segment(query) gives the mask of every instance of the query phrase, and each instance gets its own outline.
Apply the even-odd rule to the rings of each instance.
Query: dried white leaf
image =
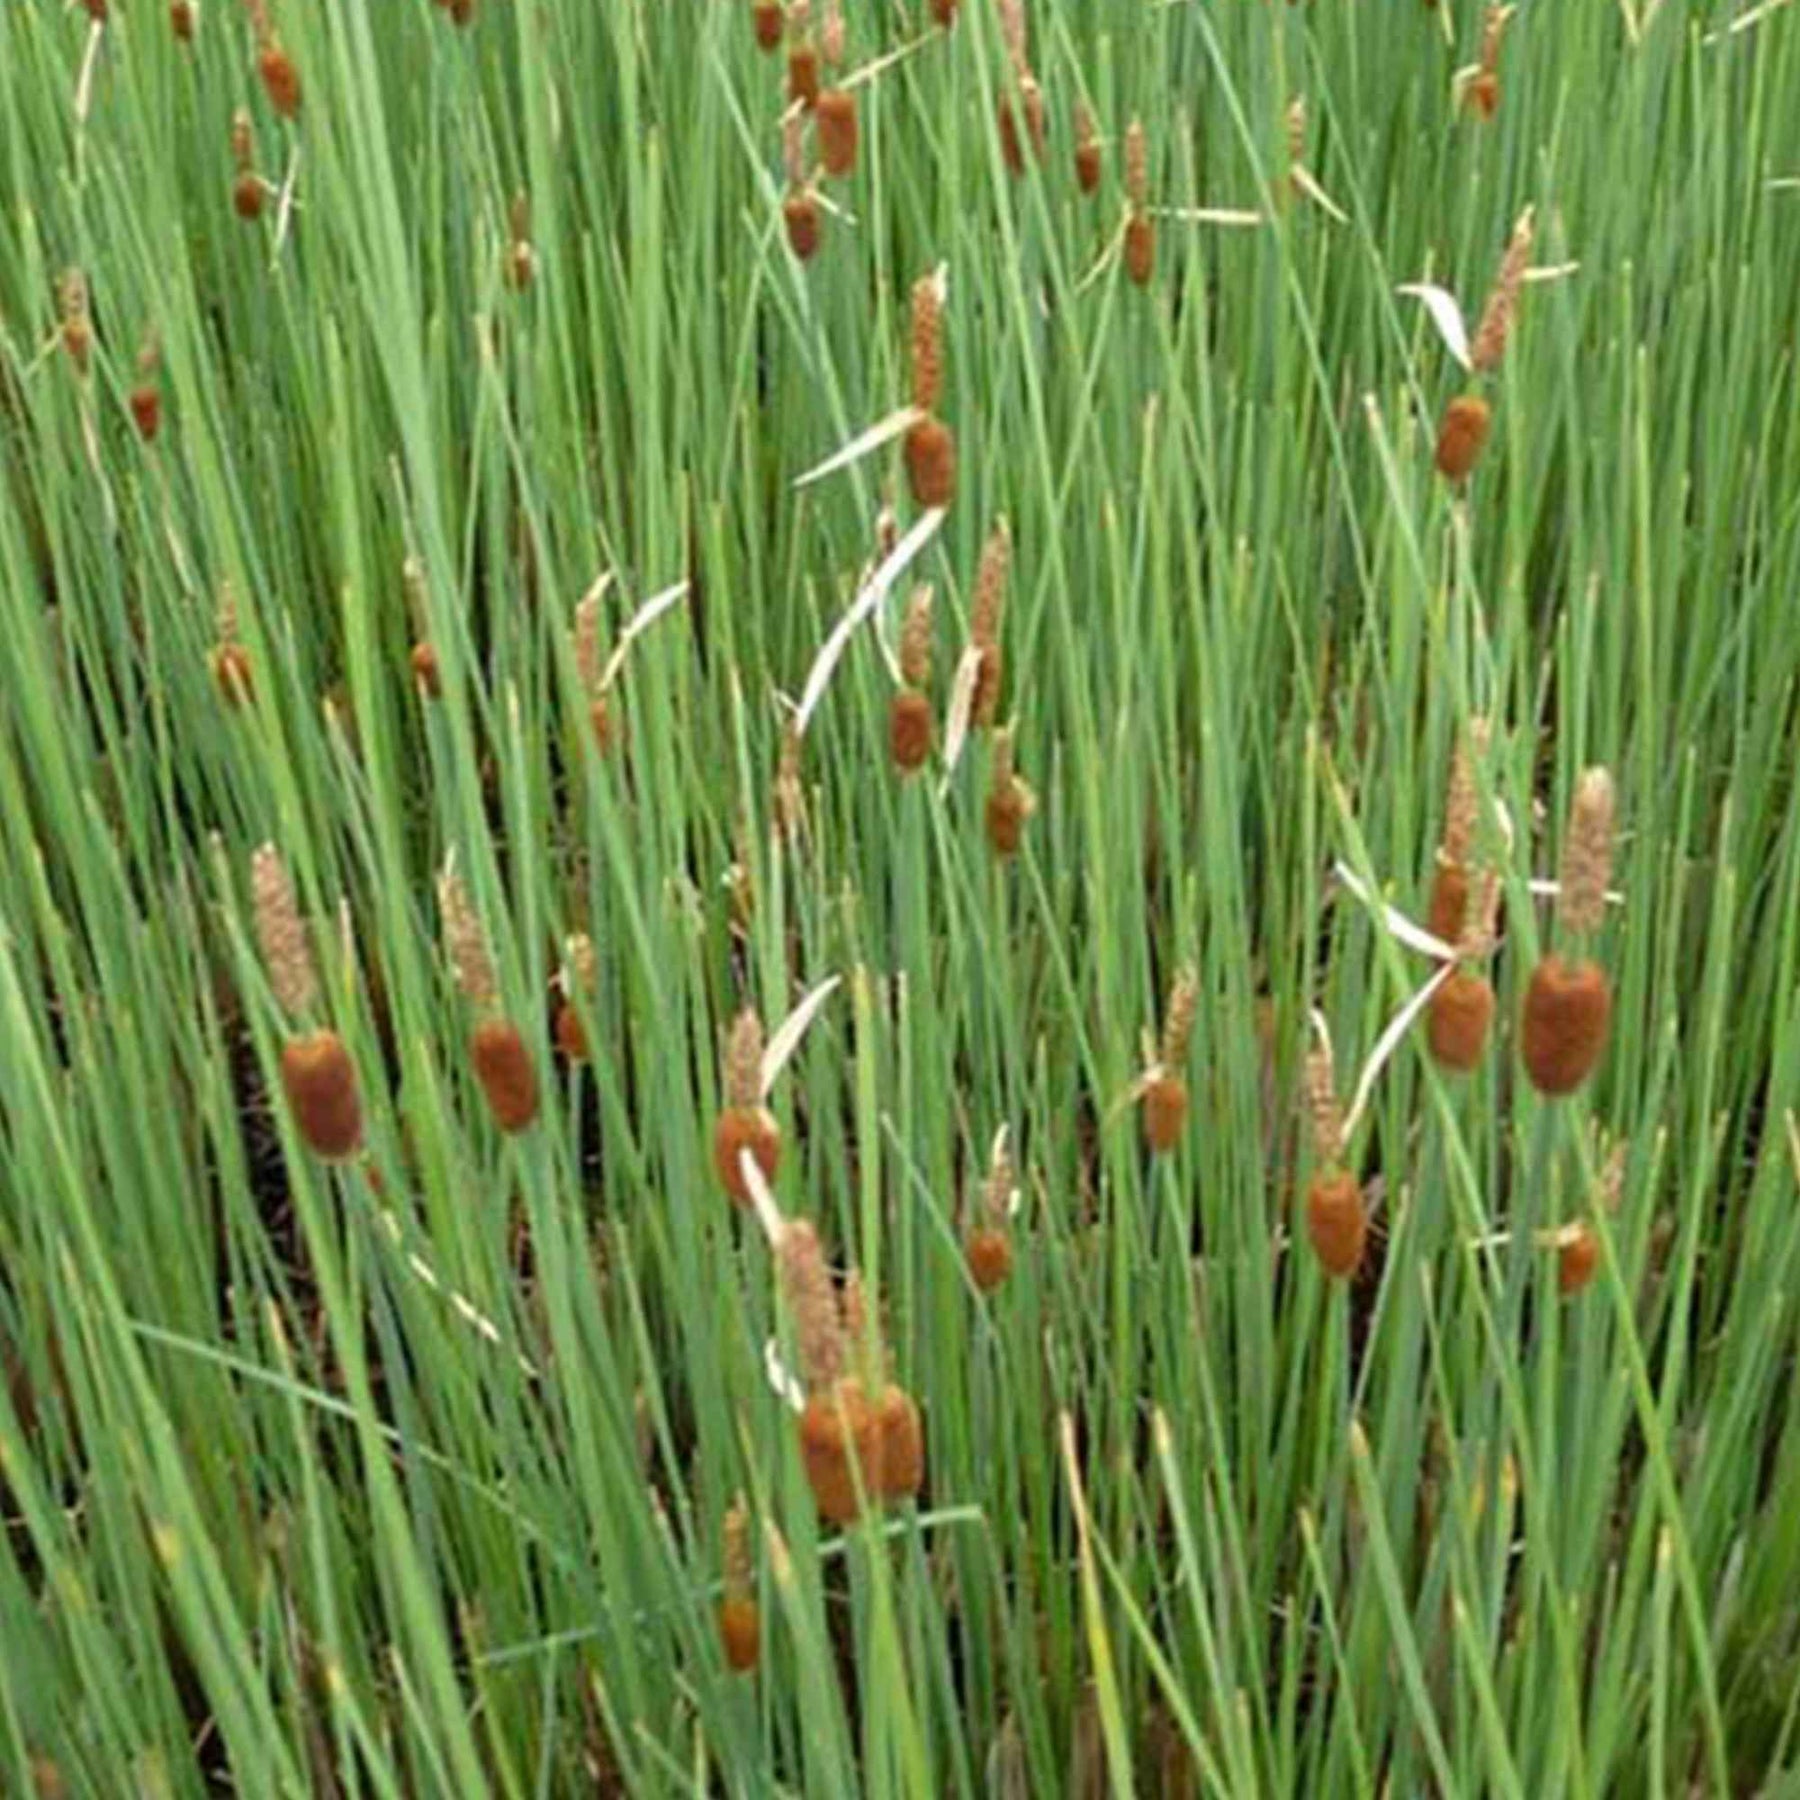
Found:
[[[1443,287],[1427,282],[1401,284],[1395,292],[1419,299],[1424,303],[1449,353],[1466,370],[1472,369],[1470,341],[1461,308],[1455,298]]]
[[[1368,908],[1378,913],[1390,934],[1409,947],[1445,962],[1453,962],[1458,954],[1454,948],[1408,918],[1396,908],[1376,901],[1360,878],[1341,861],[1334,864],[1334,874],[1341,884]]]
[[[600,685],[602,692],[609,688],[623,664],[631,643],[667,612],[684,599],[689,591],[689,582],[685,579],[663,590],[645,602],[623,628],[616,646],[603,670]]]
[[[1361,1073],[1353,1100],[1344,1122],[1342,1134],[1344,1142],[1349,1141],[1366,1108],[1382,1069],[1419,1014],[1452,973],[1454,965],[1446,964],[1407,1002],[1383,1032]]]
[[[863,431],[822,462],[796,479],[792,485],[797,490],[811,485],[873,453],[903,433],[925,416],[919,408],[908,406],[891,413]]]
[[[1349,223],[1349,216],[1329,195],[1305,165],[1295,164],[1290,172],[1295,188],[1339,223]]]
[[[967,740],[974,698],[978,684],[982,653],[979,647],[972,644],[965,649],[955,671],[947,713],[944,755],[947,775],[955,770]]]
[[[1557,264],[1535,265],[1525,270],[1522,279],[1526,285],[1540,285],[1562,280],[1572,276],[1579,271],[1580,261],[1567,261]]]
[[[803,1412],[805,1404],[805,1394],[803,1386],[788,1368],[782,1358],[775,1338],[771,1337],[765,1341],[764,1352],[765,1373],[770,1387],[777,1397],[795,1413]]]
[[[1158,207],[1150,209],[1152,214],[1178,222],[1237,228],[1255,227],[1265,222],[1265,216],[1260,210],[1250,209],[1210,207]]]
[[[771,1091],[782,1070],[798,1047],[806,1031],[826,1001],[841,983],[841,976],[834,975],[816,986],[798,1003],[768,1040],[762,1061],[760,1079],[762,1094],[766,1097]]]
[[[940,528],[946,516],[945,508],[932,508],[922,515],[883,561],[837,623],[819,651],[807,679],[794,720],[795,735],[802,735],[855,629],[869,617],[913,560],[920,554]]]

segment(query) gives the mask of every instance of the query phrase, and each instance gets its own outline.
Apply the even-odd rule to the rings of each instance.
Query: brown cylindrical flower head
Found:
[[[438,880],[438,899],[448,955],[456,983],[468,1000],[481,1012],[497,1010],[499,989],[487,940],[467,891],[452,861],[447,860]]]
[[[1436,468],[1450,481],[1460,483],[1468,477],[1479,459],[1489,435],[1491,416],[1487,401],[1472,393],[1454,397],[1446,409],[1437,440],[1435,455]]]
[[[1479,794],[1475,773],[1475,761],[1486,753],[1490,732],[1486,717],[1471,717],[1466,731],[1458,737],[1452,755],[1441,844],[1441,863],[1466,866],[1474,848],[1479,812]],[[1437,934],[1454,944],[1461,930],[1460,921],[1454,929]]]
[[[434,647],[429,641],[421,640],[412,647],[409,658],[409,665],[414,683],[427,698],[435,699],[440,697],[442,689],[440,661]]]
[[[134,425],[142,442],[153,442],[159,433],[161,420],[161,396],[159,387],[153,379],[146,379],[138,383],[130,392],[128,403]]]
[[[1153,1154],[1166,1154],[1177,1148],[1185,1129],[1189,1103],[1188,1086],[1182,1078],[1165,1070],[1154,1073],[1145,1081],[1142,1097],[1142,1118],[1145,1143]]]
[[[929,0],[930,11],[935,24],[946,30],[954,25],[959,9],[959,0]]]
[[[252,852],[251,881],[255,932],[272,989],[281,1008],[291,1017],[304,1016],[318,1004],[318,987],[309,936],[301,918],[285,862],[273,843],[265,843]]]
[[[1199,987],[1197,975],[1191,966],[1183,965],[1176,973],[1172,981],[1166,1010],[1160,1060],[1166,1067],[1177,1068],[1186,1059],[1197,1014]]]
[[[266,190],[261,177],[247,170],[234,178],[232,189],[232,201],[233,209],[238,218],[246,222],[253,222],[260,218],[265,204]]]
[[[280,1066],[282,1084],[299,1134],[308,1147],[321,1158],[335,1161],[350,1158],[361,1145],[362,1118],[355,1065],[337,1032],[322,1028],[291,1039],[282,1050]]]
[[[721,1600],[718,1611],[718,1626],[722,1650],[728,1667],[735,1673],[748,1673],[756,1668],[760,1654],[760,1613],[756,1600],[748,1595],[727,1595]]]
[[[1597,1270],[1600,1257],[1599,1237],[1590,1224],[1583,1221],[1570,1228],[1563,1234],[1558,1249],[1558,1288],[1563,1297],[1572,1298],[1588,1286]]]
[[[1500,102],[1501,90],[1497,73],[1490,70],[1480,70],[1471,77],[1465,91],[1466,105],[1483,119],[1490,120],[1496,116]]]
[[[790,248],[798,261],[808,262],[818,249],[820,231],[819,210],[815,197],[806,188],[788,192],[783,202],[783,222]]]
[[[806,1218],[786,1221],[775,1247],[778,1280],[783,1301],[794,1326],[796,1351],[801,1377],[811,1392],[822,1392],[837,1384],[845,1366],[846,1342],[838,1299],[816,1229]]]
[[[271,37],[262,46],[258,55],[258,71],[271,105],[280,116],[289,120],[297,118],[301,100],[301,84],[297,68],[288,51]]]
[[[766,53],[773,53],[779,49],[784,32],[784,14],[778,0],[754,0],[752,7],[752,22],[755,39],[759,48]]]
[[[971,1278],[978,1289],[985,1293],[998,1289],[1006,1280],[1012,1268],[1013,1252],[1009,1233],[1002,1225],[986,1224],[972,1227],[965,1237],[965,1255]]]
[[[1467,869],[1460,863],[1441,860],[1435,866],[1427,911],[1426,923],[1428,931],[1442,942],[1455,948],[1464,929],[1470,894],[1470,884]]]
[[[930,681],[932,640],[933,590],[927,583],[915,588],[909,600],[901,631],[898,660],[902,682],[908,687],[924,689]]]
[[[1008,728],[996,733],[985,812],[986,832],[994,854],[1004,859],[1016,854],[1021,845],[1024,827],[1035,811],[1035,797],[1030,787],[1015,773],[1012,731]]]
[[[780,1124],[766,1107],[755,1104],[744,1106],[727,1105],[721,1112],[715,1126],[713,1149],[715,1171],[733,1203],[747,1209],[753,1202],[742,1168],[741,1156],[748,1151],[767,1182],[774,1183],[779,1166],[782,1143]]]
[[[1075,114],[1076,148],[1075,153],[1075,170],[1078,187],[1084,195],[1092,195],[1099,187],[1102,171],[1102,149],[1093,116],[1085,102],[1077,102]]]
[[[834,87],[820,92],[814,106],[815,127],[821,160],[827,174],[837,178],[847,177],[854,171],[859,141],[859,129],[855,95],[850,90]]]
[[[497,1125],[503,1131],[513,1135],[529,1127],[537,1115],[539,1100],[536,1068],[522,1034],[513,1022],[500,1016],[482,1020],[470,1038],[471,1065]]]
[[[942,291],[936,273],[921,276],[914,284],[911,293],[911,339],[912,405],[928,414],[934,409],[940,396],[942,379]]]
[[[1529,268],[1534,239],[1534,211],[1528,206],[1514,226],[1495,284],[1486,301],[1471,347],[1470,362],[1477,373],[1496,369],[1504,355],[1525,276]],[[1471,86],[1471,98],[1489,117],[1498,103],[1497,82],[1488,75],[1490,101],[1481,99],[1481,77]]]
[[[1586,769],[1577,781],[1559,874],[1558,921],[1570,933],[1592,933],[1604,920],[1607,892],[1612,866],[1615,801],[1612,778],[1604,766]]]
[[[1123,244],[1123,259],[1127,275],[1135,286],[1148,286],[1154,272],[1156,236],[1155,223],[1148,213],[1136,211],[1129,216],[1126,222]]]
[[[860,1515],[860,1495],[878,1503],[883,1489],[883,1421],[858,1381],[847,1378],[808,1399],[799,1424],[802,1462],[820,1514],[832,1524],[849,1524]]]
[[[1427,1041],[1431,1055],[1442,1067],[1461,1074],[1473,1070],[1481,1061],[1496,1002],[1492,986],[1481,974],[1459,966],[1432,995],[1427,1014]]]
[[[1343,1169],[1326,1170],[1314,1175],[1306,1195],[1306,1219],[1308,1238],[1326,1274],[1342,1280],[1354,1275],[1361,1263],[1366,1245],[1367,1217],[1360,1186],[1354,1176]]]
[[[254,678],[252,661],[246,648],[235,640],[216,644],[209,659],[212,678],[221,698],[230,706],[236,707],[250,704],[254,698]]]
[[[553,1022],[553,1036],[558,1051],[570,1064],[589,1061],[589,1047],[586,1033],[577,1008],[571,1000],[564,998],[558,1003]]]
[[[1007,593],[1010,564],[1010,533],[1005,519],[999,520],[984,546],[977,571],[971,612],[970,641],[981,653],[981,662],[971,705],[971,720],[977,727],[988,728],[997,716],[1003,672],[999,635]]]
[[[927,695],[914,688],[903,688],[894,695],[890,704],[889,727],[889,744],[891,760],[900,774],[909,775],[922,768],[930,756],[934,734],[934,721],[931,703]]]
[[[185,45],[193,41],[197,23],[196,0],[169,0],[169,18],[171,30],[177,41]]]
[[[924,1440],[920,1410],[912,1399],[899,1385],[887,1384],[878,1407],[879,1440],[878,1491],[881,1498],[892,1502],[915,1496],[922,1485],[924,1469]]]
[[[1011,175],[1022,176],[1028,160],[1042,158],[1046,142],[1045,108],[1041,90],[1035,78],[1027,71],[1020,75],[1017,113],[1011,94],[1002,93],[998,104],[997,125],[1004,161]],[[1020,124],[1020,113],[1023,117],[1023,131]]]
[[[790,46],[788,58],[788,99],[810,110],[815,106],[820,92],[820,66],[817,50],[810,41],[802,40]]]
[[[1550,1097],[1566,1096],[1580,1087],[1591,1074],[1605,1047],[1610,1020],[1611,992],[1605,973],[1591,960],[1570,964],[1551,954],[1539,961],[1528,986],[1521,1018],[1520,1052],[1529,1078],[1540,1093]]]
[[[924,510],[950,506],[955,490],[957,468],[956,445],[952,430],[938,418],[929,416],[914,422],[905,435],[903,451],[910,489],[916,504]]]

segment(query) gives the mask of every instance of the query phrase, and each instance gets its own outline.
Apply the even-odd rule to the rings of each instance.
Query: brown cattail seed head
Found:
[[[1342,1279],[1354,1275],[1362,1262],[1367,1236],[1367,1217],[1360,1186],[1353,1175],[1341,1169],[1316,1173],[1308,1187],[1306,1199],[1306,1219],[1308,1238],[1327,1275]]]
[[[954,25],[959,8],[959,0],[930,0],[930,10],[934,23],[946,30]]]
[[[797,1219],[786,1222],[775,1250],[780,1291],[794,1326],[796,1354],[802,1379],[811,1393],[822,1393],[837,1383],[844,1367],[845,1339],[836,1292],[816,1230],[809,1220]]]
[[[447,862],[438,880],[438,898],[448,954],[456,983],[468,1000],[482,1011],[493,1011],[498,1005],[498,985],[487,941],[464,884],[452,864]]]
[[[1146,1078],[1142,1098],[1143,1131],[1146,1144],[1154,1154],[1167,1154],[1176,1148],[1184,1133],[1189,1103],[1188,1085],[1180,1076],[1159,1070]]]
[[[496,1017],[481,1021],[470,1038],[471,1065],[498,1127],[506,1133],[520,1133],[532,1123],[538,1112],[538,1084],[535,1066],[520,1029],[508,1019]]]
[[[1092,195],[1099,187],[1102,171],[1102,149],[1093,117],[1085,102],[1077,102],[1075,124],[1077,143],[1075,153],[1075,168],[1078,187],[1083,194]]]
[[[1045,108],[1041,89],[1033,76],[1026,71],[1019,77],[1019,108],[1024,120],[1024,132],[1022,136],[1011,96],[1003,94],[1000,100],[997,120],[1004,162],[1014,176],[1022,176],[1028,159],[1042,159],[1046,141]]]
[[[1140,211],[1147,205],[1149,192],[1147,135],[1140,119],[1133,117],[1127,129],[1124,142],[1124,174],[1126,195],[1134,210]]]
[[[815,106],[820,92],[820,70],[818,52],[810,42],[802,41],[790,47],[788,59],[788,99],[809,110]]]
[[[1486,301],[1471,348],[1470,359],[1475,371],[1486,372],[1498,366],[1504,354],[1524,279],[1529,267],[1534,240],[1534,212],[1528,206],[1515,224],[1495,284]],[[1479,76],[1471,94],[1479,93]],[[1497,106],[1497,89],[1493,103]]]
[[[760,1614],[756,1601],[747,1595],[728,1595],[721,1601],[718,1612],[718,1625],[723,1653],[728,1667],[735,1673],[748,1673],[756,1668],[760,1653]]]
[[[1609,772],[1601,766],[1585,770],[1577,782],[1559,875],[1558,922],[1570,933],[1589,933],[1598,929],[1604,919],[1607,889],[1611,875],[1615,805],[1614,786]]]
[[[752,20],[755,39],[759,48],[766,53],[773,53],[780,48],[784,27],[784,15],[778,0],[757,0],[752,9]]]
[[[1490,982],[1477,973],[1458,966],[1432,996],[1427,1013],[1427,1043],[1432,1057],[1444,1068],[1463,1074],[1474,1069],[1482,1057],[1496,1001]]]
[[[842,178],[852,173],[856,160],[859,136],[858,118],[854,93],[846,89],[832,88],[819,93],[814,109],[815,125],[821,160],[828,176]]]
[[[1469,877],[1461,863],[1439,860],[1434,871],[1427,912],[1426,923],[1428,931],[1442,942],[1455,948],[1463,931],[1469,902]]]
[[[806,803],[801,771],[801,737],[794,720],[791,716],[784,726],[774,786],[773,799],[776,824],[782,839],[790,845],[798,844],[806,831]]]
[[[997,714],[1003,670],[999,642],[999,632],[1006,598],[1010,560],[1010,533],[1004,518],[996,524],[984,547],[976,575],[970,630],[971,642],[982,654],[971,710],[971,720],[979,727],[991,726]]]
[[[803,1465],[820,1514],[831,1523],[848,1524],[860,1513],[859,1493],[878,1501],[882,1487],[883,1422],[858,1381],[845,1378],[827,1391],[815,1392],[807,1403],[800,1421],[800,1440]]]
[[[965,1254],[971,1278],[982,1292],[993,1292],[1005,1282],[1012,1268],[1012,1249],[1009,1234],[1003,1227],[988,1225],[972,1228],[965,1239]]]
[[[914,283],[911,295],[911,328],[912,398],[915,408],[928,413],[935,408],[941,392],[942,368],[941,322],[943,295],[937,274],[926,274]]]
[[[584,692],[592,693],[598,688],[603,670],[601,635],[601,601],[596,595],[583,597],[576,607],[572,637],[573,653],[579,680]]]
[[[798,261],[808,262],[816,252],[820,233],[819,211],[816,199],[808,190],[800,189],[789,193],[783,201],[783,220],[790,248]]]
[[[619,706],[614,696],[603,693],[593,699],[589,707],[589,725],[597,753],[603,757],[609,753],[619,738],[622,724]]]
[[[1465,93],[1465,101],[1469,108],[1485,120],[1491,120],[1496,116],[1500,102],[1501,90],[1497,73],[1491,70],[1480,70],[1470,78]]]
[[[1465,394],[1453,398],[1446,409],[1437,440],[1435,455],[1436,468],[1450,481],[1459,483],[1467,478],[1481,455],[1489,434],[1491,415],[1487,402],[1476,394]]]
[[[929,759],[934,735],[934,722],[931,703],[927,695],[915,688],[905,688],[895,694],[890,704],[889,731],[890,756],[897,770],[904,774],[915,773]]]
[[[177,41],[183,44],[190,44],[194,38],[197,21],[195,0],[170,0],[169,17],[171,30]]]
[[[1563,1234],[1558,1253],[1558,1289],[1563,1298],[1571,1298],[1579,1294],[1591,1281],[1597,1270],[1600,1256],[1600,1242],[1597,1234],[1587,1222],[1579,1222]]]
[[[752,1205],[752,1195],[742,1169],[742,1156],[747,1150],[766,1181],[773,1184],[779,1165],[782,1141],[779,1123],[768,1109],[760,1105],[728,1106],[720,1114],[714,1133],[714,1167],[724,1188],[735,1204],[746,1209]]]
[[[929,585],[920,584],[910,596],[901,632],[898,661],[902,680],[907,686],[922,689],[929,683],[931,670],[933,591]]]
[[[253,172],[244,172],[235,177],[232,188],[232,202],[234,211],[241,220],[251,223],[261,216],[265,203],[266,191],[262,179]]]
[[[273,843],[265,843],[251,854],[251,881],[255,932],[273,992],[282,1009],[292,1017],[302,1016],[314,1009],[319,995],[309,938],[301,918],[286,865]]]
[[[410,651],[409,663],[413,679],[419,690],[428,698],[437,699],[442,691],[440,662],[434,647],[429,641],[419,640]]]
[[[135,427],[141,440],[147,443],[153,441],[159,433],[161,420],[161,392],[154,380],[146,380],[134,387],[129,396],[128,403]]]
[[[889,1383],[879,1405],[879,1456],[877,1474],[877,1491],[884,1500],[903,1500],[916,1494],[922,1484],[924,1469],[924,1449],[922,1420],[916,1403],[902,1388]]]
[[[1485,755],[1490,735],[1488,721],[1480,716],[1469,720],[1467,732],[1458,738],[1452,756],[1441,845],[1443,863],[1467,865],[1474,845],[1479,803],[1475,774],[1475,759]],[[1454,944],[1460,928],[1460,921],[1454,929],[1438,934]]]
[[[954,494],[957,467],[955,438],[949,427],[935,417],[927,417],[914,423],[906,433],[903,449],[909,484],[915,503],[923,509],[948,507]]]
[[[1134,212],[1127,218],[1123,243],[1123,255],[1126,272],[1133,284],[1142,287],[1148,285],[1154,272],[1155,248],[1155,222],[1146,212]]]
[[[1542,959],[1532,974],[1522,1010],[1520,1052],[1529,1078],[1540,1093],[1552,1097],[1566,1096],[1579,1088],[1595,1068],[1607,1040],[1611,1007],[1610,987],[1603,971],[1592,961],[1570,964],[1553,954]]]
[[[558,1052],[570,1063],[586,1062],[589,1058],[588,1040],[577,1009],[572,1001],[566,998],[558,1004],[553,1021],[553,1035]]]
[[[292,120],[297,117],[301,100],[301,86],[298,71],[289,53],[271,37],[263,44],[258,56],[258,71],[271,104],[280,117]]]
[[[250,704],[254,697],[253,667],[249,653],[243,645],[233,640],[215,645],[210,657],[210,669],[215,686],[226,704],[235,707]]]
[[[1029,786],[1015,773],[1012,731],[1007,727],[995,734],[989,789],[985,809],[985,823],[990,846],[996,855],[1006,859],[1016,854],[1022,842],[1023,829],[1035,810],[1035,798]]]
[[[104,25],[107,21],[109,14],[109,0],[85,0],[85,8],[90,18],[95,24]]]
[[[300,1137],[315,1154],[327,1160],[343,1160],[353,1155],[361,1142],[362,1120],[355,1067],[345,1045],[336,1032],[323,1029],[290,1039],[281,1052],[281,1081]]]

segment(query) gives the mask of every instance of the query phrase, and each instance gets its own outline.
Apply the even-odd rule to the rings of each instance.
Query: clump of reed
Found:
[[[1569,954],[1545,953],[1532,973],[1523,1002],[1520,1029],[1520,1056],[1532,1085],[1547,1097],[1573,1094],[1590,1077],[1606,1045],[1613,1002],[1608,977],[1596,961],[1572,947]],[[1604,767],[1585,769],[1577,781],[1562,853],[1555,918],[1559,938],[1579,945],[1594,936],[1603,922],[1612,863],[1615,798],[1612,777]]]
[[[453,860],[447,859],[438,881],[438,897],[449,962],[457,985],[477,1016],[467,1046],[471,1069],[496,1124],[504,1133],[517,1134],[530,1127],[540,1108],[537,1070],[522,1030],[502,1009],[497,979],[486,935]]]
[[[286,1039],[280,1055],[280,1078],[296,1130],[309,1149],[326,1161],[342,1161],[354,1156],[362,1141],[362,1111],[355,1065],[339,1033],[326,1026],[314,1026]],[[270,984],[284,1016],[293,1022],[315,1017],[320,1007],[319,988],[308,935],[297,906],[286,864],[272,842],[263,844],[251,856],[251,878],[254,926]]]

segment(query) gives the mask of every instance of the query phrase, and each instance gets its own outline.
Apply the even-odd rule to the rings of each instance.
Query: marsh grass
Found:
[[[1800,12],[1701,3],[1520,9],[1490,119],[1451,86],[1484,30],[1478,8],[1077,4],[1018,8],[911,6],[919,47],[859,89],[856,171],[816,203],[788,184],[765,7],[560,1],[475,7],[282,4],[259,21],[220,4],[0,5],[0,1441],[0,1789],[285,1794],[795,1793],[1146,1792],[1178,1765],[1207,1793],[1773,1793],[1800,1756],[1800,1425],[1793,1380],[1800,1287],[1800,814],[1794,798],[1800,495]],[[1038,812],[1003,866],[983,835],[990,745],[932,781],[892,780],[879,740],[893,684],[868,627],[854,635],[801,748],[784,706],[843,607],[899,451],[797,492],[794,478],[906,393],[911,281],[945,264],[957,502],[919,559],[951,644],[968,640],[984,537],[1006,519],[1010,594],[977,722],[1012,720]],[[721,1034],[744,1003],[776,1019],[830,973],[846,977],[775,1089],[780,1204],[865,1282],[926,1443],[919,1501],[822,1526],[764,1349],[785,1339],[763,1241],[712,1174]],[[1497,724],[1477,781],[1511,813],[1492,1054],[1452,1082],[1411,1034],[1374,1088],[1345,1173],[1382,1197],[1354,1281],[1329,1281],[1306,1250],[1299,1081],[1315,1005],[1350,1068],[1419,980],[1418,963],[1328,870],[1410,884],[1431,863],[1449,751],[1477,715]],[[1528,887],[1592,763],[1618,783],[1609,1048],[1580,1093],[1549,1105],[1519,1076],[1513,1022],[1552,922]],[[360,1076],[363,1156],[310,1157],[280,1096],[284,1019],[257,950],[243,870],[274,841],[315,919],[322,1007]],[[1437,424],[1465,381],[1399,284],[1479,292],[1527,206],[1542,260],[1580,268],[1519,302],[1480,459],[1455,487],[1433,472]],[[445,975],[432,885],[450,849],[536,1083],[531,1130],[503,1132],[469,1074],[470,1006]],[[691,599],[635,644],[613,741],[571,726],[570,609],[597,575]],[[1076,181],[1076,101],[1091,121],[1141,120],[1156,161],[1155,280],[1138,292]],[[1164,1157],[1102,1117],[1143,1066],[1138,1033],[1190,959],[1197,990],[1185,1131]],[[957,1213],[1004,1121],[1024,1190],[1005,1283],[976,1285]],[[559,945],[591,937],[578,1064],[548,1055]],[[743,1493],[731,1597],[758,1608],[756,1672],[720,1642],[722,1525]],[[268,187],[253,227],[234,216],[225,148],[243,106]],[[1580,1218],[1596,1240],[1592,1280],[1565,1302],[1539,1235]],[[1287,109],[1304,92],[1306,170],[1343,216],[1290,197]],[[155,334],[161,428],[132,428],[137,349]],[[1595,1123],[1624,1149],[1617,1211],[1593,1207]],[[899,47],[899,9],[850,8],[858,55]]]

